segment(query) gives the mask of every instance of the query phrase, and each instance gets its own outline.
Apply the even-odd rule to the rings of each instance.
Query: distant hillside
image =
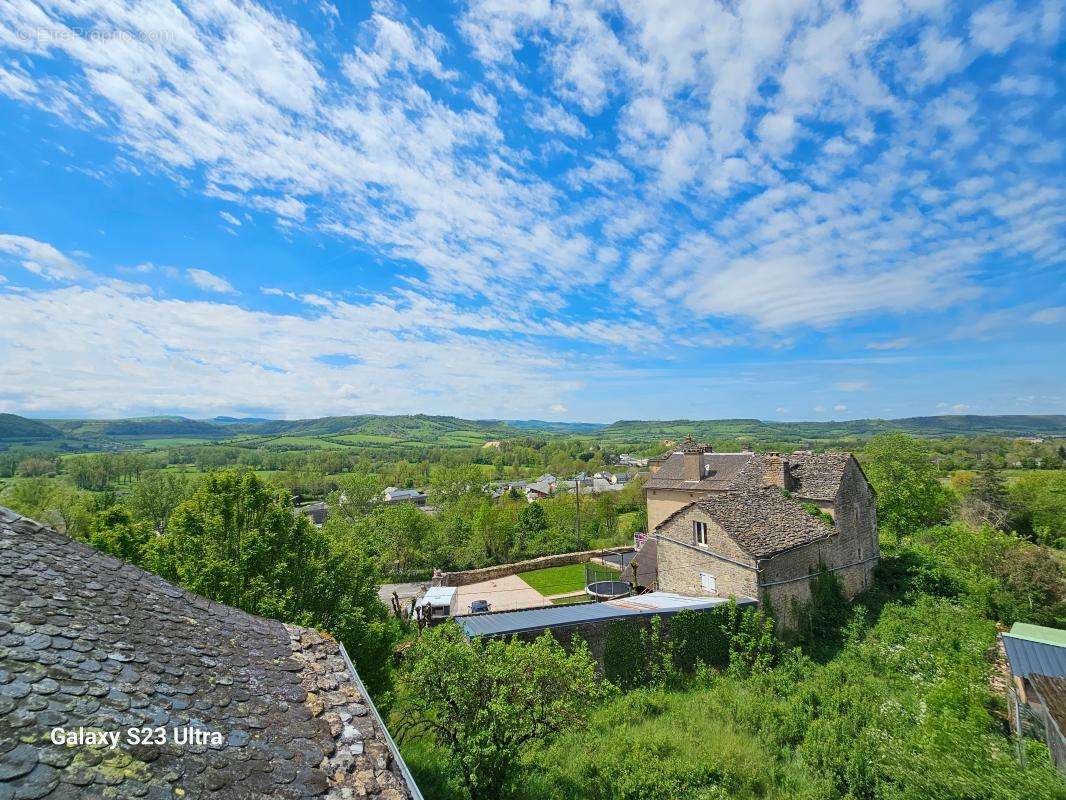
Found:
[[[8,413],[0,413],[0,440],[40,440],[57,439],[63,436],[62,432],[46,423]]]
[[[606,427],[606,423],[560,422],[537,420],[506,420],[502,423],[521,430],[530,431],[577,435],[593,435]]]
[[[733,438],[749,439],[755,442],[852,439],[865,438],[883,433],[897,431],[928,437],[988,435],[1005,436],[1066,436],[1066,415],[1008,415],[990,416],[968,415],[945,415],[941,416],[905,418],[893,420],[869,419],[823,422],[765,422],[753,419],[645,421],[633,420],[616,422],[597,431],[598,438],[616,441],[644,441],[682,438],[687,435],[706,440]]]
[[[0,449],[20,447],[70,452],[164,446],[172,439],[186,443],[228,441],[245,447],[276,446],[294,449],[309,447],[384,447],[405,446],[478,447],[486,441],[524,436],[582,436],[617,445],[651,443],[691,436],[727,447],[735,444],[777,448],[858,441],[880,433],[899,431],[926,437],[970,436],[977,435],[1066,437],[1066,415],[949,415],[888,420],[868,419],[833,422],[766,422],[754,419],[699,420],[623,420],[609,425],[531,420],[470,420],[449,416],[417,415],[360,415],[291,420],[219,417],[212,420],[197,420],[176,416],[166,416],[110,420],[34,420],[11,414],[0,414]]]
[[[225,426],[227,433],[242,433],[254,435],[285,435],[312,436],[365,435],[394,437],[399,439],[430,442],[436,437],[460,431],[484,433],[485,438],[518,435],[517,430],[497,421],[476,421],[447,416],[419,415],[386,416],[374,415],[345,416],[298,420],[277,420],[244,424],[237,423]]]
[[[219,425],[206,421],[196,420],[175,416],[153,417],[110,420],[71,420],[57,421],[52,423],[68,435],[82,437],[171,437],[175,436],[192,437],[217,437],[225,434],[226,429]]]

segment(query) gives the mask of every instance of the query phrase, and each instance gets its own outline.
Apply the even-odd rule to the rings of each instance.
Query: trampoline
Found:
[[[608,600],[629,596],[632,592],[632,588],[630,584],[626,582],[617,580],[604,580],[592,582],[588,584],[585,591],[592,599],[597,601]]]

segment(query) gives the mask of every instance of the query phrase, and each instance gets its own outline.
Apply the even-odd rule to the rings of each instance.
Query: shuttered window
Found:
[[[701,583],[701,587],[703,591],[711,593],[717,593],[716,582],[716,577],[708,573],[701,572],[700,575]]]
[[[694,521],[693,525],[695,542],[700,545],[708,545],[708,527],[706,522]]]

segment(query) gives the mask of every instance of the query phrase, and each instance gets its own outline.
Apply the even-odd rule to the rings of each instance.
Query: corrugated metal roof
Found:
[[[1039,641],[1024,636],[1027,631],[1021,631],[1022,636],[1016,635],[1012,632],[1001,635],[1012,673],[1015,677],[1027,677],[1033,673],[1056,677],[1066,677],[1066,646]]]
[[[468,637],[505,635],[528,631],[569,626],[629,617],[668,615],[684,610],[708,609],[727,603],[729,598],[691,597],[662,592],[656,592],[643,595],[605,602],[554,606],[516,611],[459,616],[455,618]],[[748,598],[737,598],[740,605],[754,604],[755,600]]]
[[[1028,623],[1015,622],[1008,635],[1018,638],[1054,645],[1066,647],[1066,630],[1036,625]]]

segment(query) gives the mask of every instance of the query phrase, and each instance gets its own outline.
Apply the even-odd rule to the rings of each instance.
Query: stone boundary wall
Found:
[[[507,564],[470,570],[435,574],[432,580],[432,586],[458,587],[538,569],[584,563],[610,555],[631,552],[633,547],[621,547],[617,548],[583,551],[544,556]]]

